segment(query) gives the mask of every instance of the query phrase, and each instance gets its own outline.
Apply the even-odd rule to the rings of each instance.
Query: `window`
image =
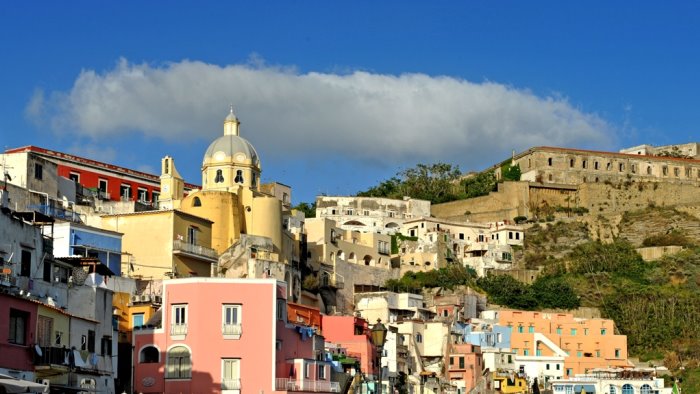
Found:
[[[556,332],[557,335],[562,335],[562,329],[561,327],[557,327]]]
[[[286,316],[287,308],[286,301],[283,299],[277,299],[277,313],[276,311],[277,320],[281,320],[286,321]]]
[[[524,349],[523,354],[525,356],[529,356],[529,349]]]
[[[552,166],[553,162],[553,159],[552,158],[548,158],[548,165],[551,166]]]
[[[584,336],[587,336],[588,334],[589,330],[588,328],[584,328]]]
[[[573,168],[575,164],[575,159],[570,159],[570,167],[572,167]]]
[[[587,160],[583,160],[582,163],[582,168],[586,169],[587,167]]]
[[[31,271],[31,251],[25,250],[21,250],[21,255],[20,276],[25,277],[30,277]]]
[[[134,313],[136,314],[132,314],[132,328],[136,327],[140,327],[144,325],[145,324],[144,319],[144,313]]]
[[[40,164],[35,164],[34,167],[34,173],[35,179],[42,180],[43,178],[43,166]]]
[[[151,195],[152,197],[152,201],[153,203],[157,203],[159,200],[160,193],[156,191],[153,191]]]
[[[185,335],[187,332],[187,304],[178,304],[172,305],[171,328],[171,335]]]
[[[599,164],[596,160],[596,162],[594,162],[594,169],[597,170],[599,169]]]
[[[87,348],[88,352],[94,353],[95,351],[95,331],[93,330],[88,330],[87,343]]]
[[[550,364],[546,364],[546,370],[549,370],[550,368]]]
[[[419,333],[418,332],[415,336],[416,338],[416,342],[418,343],[422,343],[422,335]]]
[[[199,197],[194,197],[193,200],[193,207],[201,207],[201,201]]]
[[[222,183],[224,182],[223,171],[220,169],[218,169],[217,168],[214,182],[217,183]]]
[[[80,181],[80,174],[75,172],[70,172],[69,175],[69,179],[74,182],[77,183],[81,182]]]
[[[616,387],[612,385],[610,385],[609,388],[609,394],[614,394],[618,393],[616,391]]]
[[[662,169],[662,173],[664,176],[668,175],[668,168],[667,166],[663,166]]]
[[[518,240],[520,239],[520,234],[521,233],[517,232],[515,234],[515,239]]]
[[[606,335],[606,330],[605,328],[601,328],[600,332],[602,336],[603,335]]]
[[[651,166],[647,166],[647,170],[646,171],[647,175],[651,175],[652,173],[652,168]]]
[[[512,353],[517,355],[519,351],[519,348],[512,348]]]
[[[570,335],[572,336],[576,336],[577,334],[577,330],[576,328],[572,328],[571,330],[570,328]]]
[[[305,363],[304,366],[304,377],[306,378],[310,378],[310,370],[311,364],[309,363]]]
[[[148,193],[147,189],[141,188],[139,188],[138,187],[137,192],[138,201],[143,202],[147,202],[148,200]]]
[[[241,334],[241,305],[225,304],[222,308],[222,332],[225,338],[229,339],[238,339]],[[228,337],[230,336],[235,336],[232,338]]]
[[[110,336],[103,336],[101,339],[101,352],[100,354],[108,356],[112,356],[112,337]]]
[[[535,331],[534,326],[529,326],[528,329],[528,333],[534,333]]]
[[[518,328],[518,333],[523,333],[524,331],[524,329],[522,325],[519,325]]]
[[[634,389],[632,385],[630,384],[624,384],[622,387],[622,394],[634,394]]]
[[[98,182],[98,190],[103,193],[107,193],[108,185],[108,181],[104,179],[99,179]]]
[[[146,346],[140,351],[139,356],[139,363],[156,363],[160,362],[160,353],[158,349],[154,346]]]
[[[596,355],[596,357],[601,357],[601,353],[599,349],[597,349],[595,353]]]
[[[128,184],[122,184],[120,187],[120,197],[124,200],[129,200],[131,197],[131,186]]]
[[[36,332],[37,343],[41,346],[51,346],[51,337],[53,329],[53,319],[48,317],[42,316],[38,316],[37,327],[37,334]]]
[[[566,374],[567,376],[571,376],[573,373],[573,369],[571,368],[567,368],[566,370]]]
[[[624,165],[625,164],[621,163],[619,165],[619,170],[620,172],[624,171]]]
[[[620,358],[621,356],[621,350],[618,348],[616,348],[615,351],[615,358]]]
[[[252,180],[251,182],[251,186],[254,187],[258,184],[257,183],[256,173],[253,172],[251,175]],[[289,202],[288,195],[285,200],[284,196],[283,199],[283,203],[288,204]],[[285,195],[286,197],[286,192]]]
[[[370,214],[369,210],[363,210],[363,215],[365,216],[369,216]]]
[[[583,356],[582,351],[577,351],[577,357],[580,358]]]
[[[243,183],[244,183],[243,173],[242,170],[238,170],[236,171],[236,175],[234,181],[236,183],[242,184]]]
[[[640,390],[640,394],[652,394],[653,391],[652,390],[651,386],[647,384],[645,384],[641,386]]]
[[[630,167],[630,169],[632,173],[636,173],[636,166],[637,165],[633,164]]]
[[[326,379],[325,366],[326,365],[321,364],[319,365],[318,366],[318,379],[320,380],[324,380]]]
[[[176,346],[168,351],[166,367],[166,379],[187,379],[191,378],[191,369],[190,352],[185,346]]]
[[[459,367],[460,369],[464,369],[465,367],[465,361],[464,357],[459,357]]]
[[[542,356],[542,350],[540,349],[536,349],[536,356]]]
[[[191,227],[188,227],[187,239],[187,243],[194,245],[198,244],[197,243],[197,228],[193,226],[189,226]]]
[[[574,390],[572,386],[568,385],[570,386],[565,386],[565,394],[574,394]]]
[[[612,167],[612,163],[610,162],[609,161],[606,165],[606,170],[609,171],[610,171]]]
[[[29,313],[27,312],[14,309],[10,308],[10,320],[9,335],[8,342],[19,345],[26,345],[26,332],[29,319]]]
[[[240,371],[240,359],[222,359],[222,390],[241,390]]]

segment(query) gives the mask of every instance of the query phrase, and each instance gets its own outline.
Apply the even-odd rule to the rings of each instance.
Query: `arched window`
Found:
[[[651,166],[647,166],[647,170],[646,171],[648,175],[651,175],[652,173],[652,168]]]
[[[652,394],[652,388],[650,385],[646,384],[645,384],[641,386],[640,390],[640,394]]]
[[[199,197],[194,197],[193,202],[193,206],[196,207],[201,207],[201,199],[200,201]]]
[[[242,170],[237,170],[236,172],[236,176],[234,180],[235,183],[240,183],[240,184],[244,183],[244,180]]]
[[[189,350],[183,346],[176,346],[168,351],[166,369],[166,378],[179,379],[191,378],[191,363]]]
[[[609,394],[617,394],[616,387],[612,385],[610,385],[608,390],[609,392]]]
[[[222,183],[224,182],[223,171],[220,169],[219,168],[216,172],[216,174],[214,182],[217,183]]]
[[[139,358],[139,363],[156,363],[160,362],[160,352],[156,347],[152,346],[146,346],[140,351]]]
[[[365,265],[368,266],[372,264],[374,262],[371,256],[370,255],[366,255],[363,259]]]
[[[634,394],[634,389],[632,385],[630,384],[626,384],[622,386],[622,394]]]
[[[351,262],[355,263],[356,261],[356,256],[354,252],[350,252],[348,259],[349,262]]]

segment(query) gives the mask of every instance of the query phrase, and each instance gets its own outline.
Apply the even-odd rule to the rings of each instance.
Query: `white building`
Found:
[[[316,200],[316,217],[334,220],[341,229],[352,230],[363,232],[390,234],[396,233],[405,221],[416,217],[430,216],[430,202],[406,197],[402,200],[384,198],[362,197],[324,196],[318,196]]]

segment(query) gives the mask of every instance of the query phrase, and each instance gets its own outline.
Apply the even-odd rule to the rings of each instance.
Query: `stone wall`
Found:
[[[504,182],[498,184],[498,191],[493,192],[486,196],[450,202],[431,206],[431,214],[435,217],[459,221],[484,222],[510,220],[519,215],[528,216],[529,186],[529,182]]]

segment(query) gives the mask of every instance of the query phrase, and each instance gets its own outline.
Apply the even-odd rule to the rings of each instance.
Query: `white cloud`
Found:
[[[292,151],[296,157],[323,154],[389,163],[395,162],[444,161],[466,164],[489,164],[502,158],[503,153],[539,145],[574,147],[609,147],[613,128],[599,116],[581,111],[559,96],[540,97],[529,91],[491,82],[475,83],[453,77],[418,74],[389,75],[358,71],[345,74],[312,72],[300,73],[293,68],[270,67],[259,61],[253,64],[221,66],[186,60],[162,65],[134,64],[122,59],[113,69],[101,73],[91,70],[82,71],[69,92],[52,92],[47,98],[41,91],[28,103],[26,113],[31,117],[44,117],[55,129],[87,136],[98,140],[105,137],[116,138],[124,131],[135,131],[146,136],[184,142],[198,137],[209,141],[222,133],[222,121],[231,102],[242,123],[242,135],[267,153],[277,155]]]

